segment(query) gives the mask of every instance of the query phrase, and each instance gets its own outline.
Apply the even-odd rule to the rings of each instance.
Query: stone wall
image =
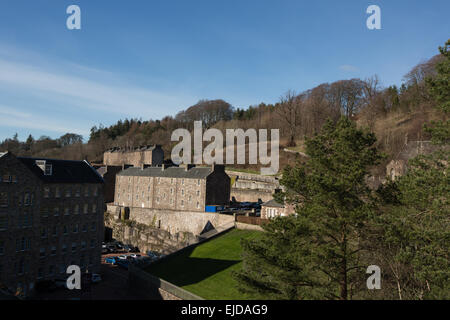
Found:
[[[236,201],[243,202],[257,202],[259,198],[260,199],[264,202],[266,202],[272,199],[273,199],[273,195],[274,191],[256,190],[250,189],[246,189],[232,188],[231,191],[231,200],[234,196],[236,200]]]
[[[122,221],[119,218],[120,207],[110,204],[107,207],[107,218],[105,218],[105,227],[112,229],[112,237],[125,243],[129,243],[138,247],[143,252],[150,250],[167,254],[199,241],[199,235],[205,232],[233,222],[234,220],[233,216],[214,213],[173,211],[142,208],[129,208],[129,220]]]

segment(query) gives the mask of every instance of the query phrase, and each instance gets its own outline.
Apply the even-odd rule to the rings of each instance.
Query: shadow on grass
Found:
[[[223,260],[204,258],[183,257],[183,259],[178,259],[175,261],[171,261],[171,264],[160,265],[153,269],[149,270],[150,273],[180,287],[198,283],[241,262],[238,260]]]

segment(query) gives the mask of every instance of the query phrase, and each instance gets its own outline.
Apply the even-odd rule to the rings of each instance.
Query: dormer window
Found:
[[[52,165],[50,164],[46,164],[45,166],[45,170],[44,175],[49,176],[53,175],[52,174]]]
[[[43,172],[45,176],[51,176],[52,174],[52,165],[47,163],[46,160],[36,160],[36,164]]]

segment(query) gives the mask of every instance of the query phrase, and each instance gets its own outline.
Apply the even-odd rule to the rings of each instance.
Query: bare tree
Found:
[[[300,110],[303,103],[301,95],[297,96],[295,92],[289,89],[286,94],[280,97],[280,101],[275,110],[277,114],[281,119],[286,126],[288,133],[288,146],[296,146],[295,138],[297,130],[297,127],[300,123],[301,118]]]

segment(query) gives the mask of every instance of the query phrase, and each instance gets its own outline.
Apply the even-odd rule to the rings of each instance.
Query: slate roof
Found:
[[[61,160],[40,158],[17,157],[17,159],[30,169],[39,179],[46,183],[103,183],[103,179],[91,165],[86,161]],[[52,175],[44,175],[44,172],[37,166],[36,161],[39,160],[45,160],[47,164],[52,164]]]
[[[117,175],[124,176],[135,176],[158,177],[178,178],[197,179],[206,179],[213,171],[211,167],[196,167],[190,168],[187,172],[184,167],[170,167],[163,170],[162,167],[148,167],[143,169],[136,167],[131,167],[127,169],[122,171]]]
[[[271,200],[262,204],[262,206],[272,207],[283,208],[285,207],[283,206],[285,205],[281,204],[274,199]]]
[[[151,151],[157,148],[161,148],[161,145],[148,145],[144,146],[141,146],[130,149],[118,147],[114,147],[107,150],[106,152],[112,153],[115,152],[123,152],[121,153],[140,151]]]

